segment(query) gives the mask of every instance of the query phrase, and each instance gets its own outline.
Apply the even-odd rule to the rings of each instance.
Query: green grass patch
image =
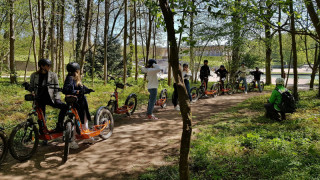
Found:
[[[263,105],[270,96],[270,94],[251,98],[223,112],[218,113],[199,125],[200,132],[195,134],[196,139],[192,142],[190,156],[191,160],[190,169],[192,179],[298,179],[320,179],[320,107],[320,99],[316,98],[317,91],[304,91],[300,93],[300,99],[296,113],[287,116],[287,120],[280,122],[273,121],[264,117],[264,109]],[[172,180],[180,178],[173,174],[179,172],[153,170],[146,173],[154,179],[167,179],[169,173]],[[174,168],[178,168],[177,162],[175,163]]]

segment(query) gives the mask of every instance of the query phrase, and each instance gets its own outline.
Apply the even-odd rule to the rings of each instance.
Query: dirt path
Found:
[[[72,150],[68,160],[65,164],[61,165],[61,158],[63,154],[63,143],[52,142],[47,146],[42,146],[38,148],[38,152],[31,159],[26,162],[20,163],[8,155],[6,162],[1,166],[0,173],[1,180],[53,179],[131,179],[149,167],[156,167],[168,164],[169,162],[165,160],[166,156],[178,153],[179,145],[181,134],[182,121],[178,111],[173,110],[173,106],[169,106],[165,109],[160,109],[156,106],[156,114],[159,120],[149,120],[143,117],[144,111],[139,111],[130,118],[123,116],[115,117],[115,124],[114,133],[110,139],[103,141],[99,141],[93,145],[80,144],[79,150]],[[246,95],[242,94],[220,96],[216,98],[202,99],[192,105],[192,111],[194,124],[209,117],[215,113],[226,109],[250,97],[262,94],[258,93],[250,93]]]

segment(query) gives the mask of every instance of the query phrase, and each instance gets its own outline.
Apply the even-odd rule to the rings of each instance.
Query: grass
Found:
[[[270,95],[269,94],[251,98],[237,105],[237,106],[215,115],[197,125],[201,132],[194,134],[196,138],[192,142],[190,155],[191,161],[190,167],[192,179],[320,179],[320,119],[320,99],[316,98],[317,91],[305,91],[300,93],[301,98],[298,104],[297,112],[288,116],[286,121],[280,122],[272,121],[264,117],[264,109],[263,104]],[[171,169],[178,169],[177,165],[174,165],[150,171],[140,176],[140,179],[178,179],[178,172]]]

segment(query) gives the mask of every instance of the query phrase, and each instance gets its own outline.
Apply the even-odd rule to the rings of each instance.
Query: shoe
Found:
[[[180,111],[180,108],[178,104],[174,109],[178,111]]]
[[[79,147],[79,145],[74,141],[70,142],[69,148],[70,147],[72,149],[78,149]]]
[[[159,118],[155,117],[152,113],[152,115],[147,115],[148,119],[157,120]]]
[[[246,90],[245,93],[246,94],[247,94]]]
[[[205,94],[203,97],[207,98],[209,97]]]
[[[84,139],[82,142],[85,144],[94,144],[95,142],[94,138],[92,137],[88,139]]]
[[[190,101],[193,103],[194,103],[197,101],[195,100]]]

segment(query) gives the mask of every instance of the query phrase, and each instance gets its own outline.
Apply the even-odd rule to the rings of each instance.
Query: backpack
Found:
[[[276,88],[277,91],[281,94],[282,98],[282,102],[278,105],[282,112],[287,113],[292,113],[296,111],[296,103],[294,98],[292,94],[287,90],[283,92],[280,89]]]

